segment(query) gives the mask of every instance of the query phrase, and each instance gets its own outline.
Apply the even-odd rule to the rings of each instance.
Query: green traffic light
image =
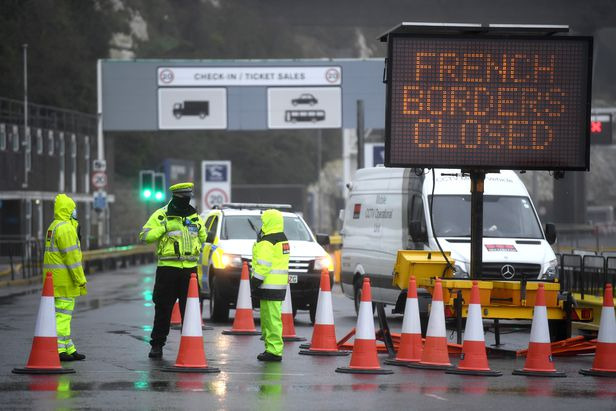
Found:
[[[144,198],[149,199],[152,195],[152,194],[151,190],[147,189],[146,188],[143,192],[143,194]]]
[[[161,201],[163,198],[163,193],[161,192],[156,192],[155,195],[155,199],[159,201]]]

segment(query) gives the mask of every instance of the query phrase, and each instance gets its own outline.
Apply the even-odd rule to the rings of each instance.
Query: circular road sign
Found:
[[[94,172],[92,175],[91,181],[94,188],[104,188],[107,184],[107,176],[105,172]]]
[[[224,203],[229,201],[229,197],[227,192],[222,189],[218,188],[212,188],[206,193],[204,198],[206,207],[210,209],[215,206],[219,206]]]

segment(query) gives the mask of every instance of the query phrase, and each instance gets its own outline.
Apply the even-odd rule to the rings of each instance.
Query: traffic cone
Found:
[[[286,293],[285,298],[282,305],[282,335],[283,341],[287,342],[298,341],[305,341],[306,339],[302,337],[298,337],[295,331],[293,314],[291,294],[291,290],[289,285],[287,283]]]
[[[545,296],[544,285],[539,282],[536,296],[529,345],[524,368],[512,371],[512,375],[519,375],[547,377],[566,377],[565,373],[556,371],[553,362],[551,352],[551,345],[549,333]]]
[[[51,272],[47,272],[45,279],[35,327],[31,350],[27,364],[25,368],[14,368],[12,372],[18,374],[56,374],[75,373],[74,369],[66,368],[62,368],[59,358],[55,314],[53,278]]]
[[[212,373],[220,372],[219,368],[208,367],[204,349],[204,344],[200,318],[199,298],[196,273],[192,273],[190,279],[187,299],[185,311],[185,319],[183,323],[181,339],[178,353],[175,364],[176,365],[162,368],[162,371],[173,372]]]
[[[449,369],[452,366],[449,359],[446,333],[442,287],[441,280],[437,277],[432,297],[432,301],[425,342],[420,361],[406,364],[408,367],[415,368],[443,370]]]
[[[232,328],[231,330],[225,330],[221,333],[228,335],[259,335],[262,333],[256,330],[254,322],[252,304],[248,266],[247,262],[245,260],[243,264],[236,306],[235,316]]]
[[[383,362],[390,365],[405,365],[411,362],[420,362],[422,353],[422,342],[420,321],[418,299],[416,285],[416,281],[414,276],[410,276],[402,327],[401,336],[398,352],[395,359],[387,359]]]
[[[616,322],[613,299],[613,289],[611,284],[605,284],[603,304],[601,315],[600,326],[597,341],[595,358],[591,369],[583,369],[578,372],[584,375],[616,378]]]
[[[181,329],[182,320],[179,305],[179,301],[178,303],[177,299],[173,307],[170,323],[171,328],[176,329]]]
[[[486,352],[482,316],[481,311],[479,287],[477,281],[473,281],[471,292],[470,303],[468,307],[467,321],[464,333],[464,339],[460,361],[457,367],[445,372],[452,374],[461,374],[483,376],[501,376],[502,372],[492,371],[489,367]]]
[[[374,317],[372,307],[370,280],[368,277],[364,277],[362,288],[362,292],[360,306],[357,321],[353,350],[349,367],[339,367],[335,371],[341,373],[372,374],[393,374],[392,370],[381,368],[377,356],[375,331],[374,326]]]
[[[340,351],[337,346],[334,321],[331,291],[329,272],[327,268],[322,269],[320,283],[320,288],[318,297],[314,328],[310,345],[307,349],[299,351],[299,354],[306,355],[331,356],[344,356],[350,353],[346,351]]]

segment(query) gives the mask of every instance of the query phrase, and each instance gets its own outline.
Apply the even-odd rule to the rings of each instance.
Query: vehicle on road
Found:
[[[309,311],[311,320],[314,324],[322,268],[327,268],[330,273],[330,281],[333,281],[333,260],[322,246],[327,244],[330,238],[326,235],[314,235],[301,217],[293,211],[291,205],[230,203],[208,212],[203,219],[216,249],[210,253],[211,245],[206,245],[202,257],[202,267],[208,267],[201,281],[209,286],[209,291],[202,297],[209,298],[210,315],[213,322],[226,322],[229,317],[229,311],[236,303],[242,266],[245,260],[251,268],[252,256],[252,248],[261,227],[261,213],[268,208],[275,208],[282,212],[284,220],[284,232],[290,243],[289,277],[294,315],[298,309]]]
[[[312,94],[308,93],[302,93],[298,98],[292,99],[292,105],[295,106],[301,104],[307,104],[311,106],[312,106],[318,103],[318,100]]]
[[[406,300],[405,292],[392,284],[392,273],[398,250],[438,250],[437,238],[444,251],[450,251],[455,264],[453,277],[457,279],[469,278],[470,265],[470,223],[471,207],[470,178],[458,170],[436,169],[434,188],[432,172],[416,174],[413,169],[376,167],[359,169],[349,186],[349,195],[343,215],[341,284],[344,294],[359,304],[362,277],[368,275],[372,279],[372,301],[395,305],[398,313]],[[554,281],[557,277],[557,259],[550,245],[556,241],[555,225],[548,224],[542,229],[536,210],[523,183],[513,171],[486,174],[483,207],[483,258],[481,280],[503,280]],[[420,312],[427,314],[430,295],[424,290],[419,290]],[[432,214],[429,206],[433,199]]]
[[[174,103],[173,110],[173,114],[175,118],[179,119],[184,116],[197,116],[202,119],[203,119],[209,115],[209,101],[187,101]]]

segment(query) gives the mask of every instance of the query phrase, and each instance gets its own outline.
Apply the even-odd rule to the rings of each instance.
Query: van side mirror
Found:
[[[555,243],[557,238],[557,235],[555,225],[551,223],[547,223],[545,227],[545,231],[546,241],[551,245]]]
[[[427,233],[425,229],[420,220],[411,220],[409,223],[409,232],[414,242],[419,243],[424,243],[428,242],[428,238]]]
[[[208,232],[206,240],[207,243],[213,243],[215,239],[216,234],[215,231],[211,230],[212,231],[208,231]]]
[[[317,243],[321,245],[321,246],[325,246],[330,244],[330,240],[329,235],[325,234],[316,234],[316,237]]]

